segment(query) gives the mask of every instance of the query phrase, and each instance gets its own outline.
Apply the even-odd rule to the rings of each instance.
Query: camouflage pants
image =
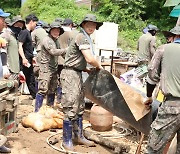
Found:
[[[44,96],[48,94],[52,94],[56,93],[57,87],[57,72],[58,71],[54,72],[51,71],[47,69],[49,68],[44,67],[45,68],[40,68],[38,80],[38,93]]]
[[[167,143],[172,140],[175,134],[177,133],[177,150],[176,154],[180,154],[180,102],[179,100],[177,101],[165,101],[161,106],[158,111],[158,115],[154,122],[152,123],[148,143],[147,149],[149,154],[162,154],[163,152],[163,150]]]
[[[63,107],[64,117],[65,120],[69,120],[69,119],[73,120],[77,118],[79,116],[77,115],[82,115],[84,111],[85,106],[84,97],[84,90],[82,85],[83,83],[82,79],[82,75],[81,72],[74,71],[73,69],[63,69],[61,73],[60,78],[62,89],[62,98],[61,102]]]

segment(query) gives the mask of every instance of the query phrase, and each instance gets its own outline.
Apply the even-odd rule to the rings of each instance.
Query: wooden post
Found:
[[[143,142],[144,138],[145,135],[142,133],[141,132],[141,136],[140,141],[135,154],[140,154],[141,152],[141,146]]]

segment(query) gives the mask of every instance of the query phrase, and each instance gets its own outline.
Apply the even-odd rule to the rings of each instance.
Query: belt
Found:
[[[173,101],[177,101],[175,100],[180,101],[180,97],[168,96],[166,96],[165,100],[168,101],[168,100]]]
[[[64,69],[70,69],[76,71],[76,72],[80,72],[81,73],[83,71],[73,67],[64,66]]]

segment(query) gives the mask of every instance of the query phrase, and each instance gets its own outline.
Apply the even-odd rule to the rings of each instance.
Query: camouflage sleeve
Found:
[[[31,34],[33,47],[36,47],[36,37],[35,32],[34,30]]]
[[[150,57],[152,58],[155,53],[156,49],[156,38],[157,37],[153,36],[151,41],[150,42]]]
[[[75,40],[76,44],[79,48],[79,50],[85,50],[90,49],[90,44],[87,39],[86,36],[81,33],[80,33],[76,36]]]
[[[55,43],[55,42],[48,38],[46,38],[43,40],[43,44],[42,44],[46,50],[46,51],[50,52],[48,53],[54,56],[60,56],[61,55],[62,56],[66,53],[67,49],[68,48],[62,49],[57,49]]]
[[[151,61],[148,66],[148,76],[151,80],[155,82],[159,82],[160,78],[161,68],[161,62],[164,51],[164,45],[163,45],[159,47],[156,51],[154,55],[151,60]]]

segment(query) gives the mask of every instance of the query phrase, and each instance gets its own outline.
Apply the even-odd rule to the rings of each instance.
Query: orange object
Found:
[[[97,131],[108,131],[112,129],[113,120],[113,116],[112,113],[111,113],[108,111],[102,108],[101,106],[94,104],[92,108],[91,109],[90,118],[90,122],[92,126],[93,129]]]
[[[0,48],[5,47],[6,47],[7,41],[1,37],[0,38]]]

